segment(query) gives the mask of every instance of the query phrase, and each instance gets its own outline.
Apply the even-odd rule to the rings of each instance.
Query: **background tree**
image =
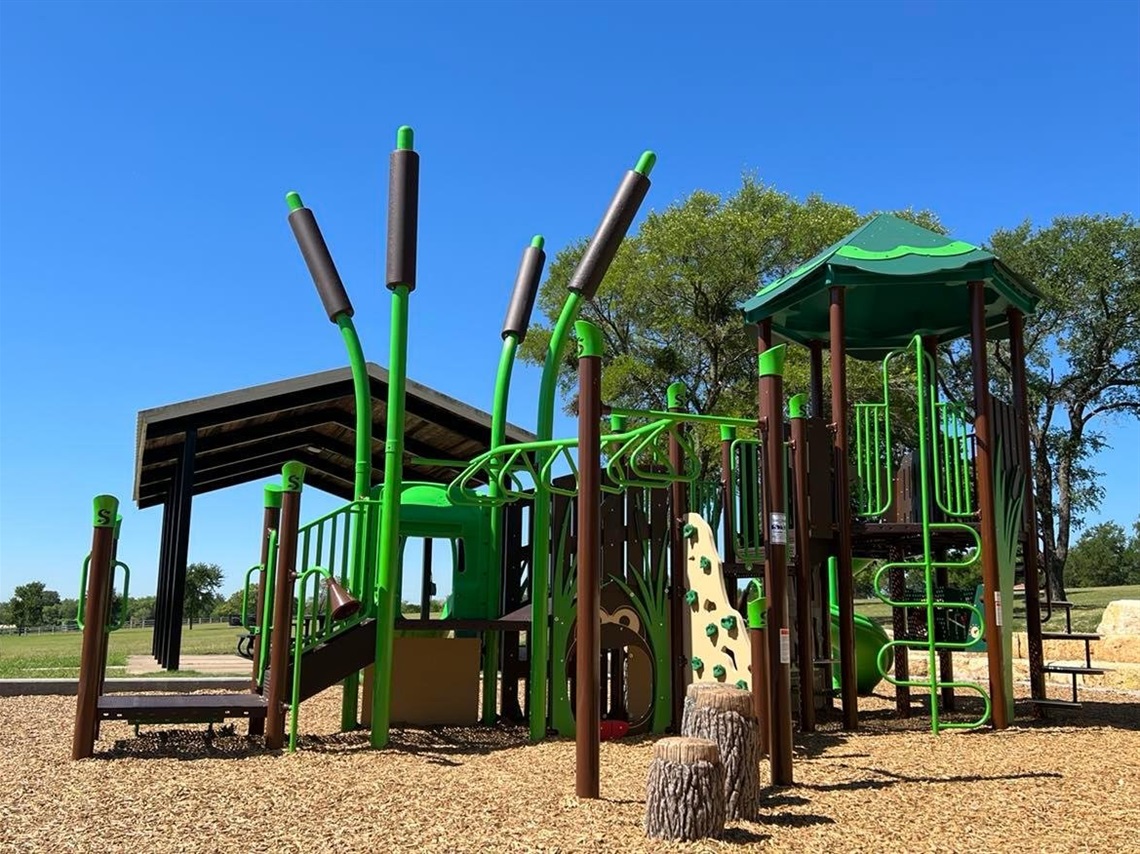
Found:
[[[740,305],[766,283],[783,276],[872,217],[814,195],[802,202],[747,175],[740,189],[726,197],[700,190],[660,212],[651,212],[623,244],[595,298],[583,307],[581,316],[599,326],[605,339],[603,397],[607,403],[630,408],[664,408],[666,386],[679,379],[686,384],[693,412],[756,417],[756,379],[755,334],[741,321]],[[537,297],[541,320],[531,329],[521,351],[523,359],[541,365],[573,270],[586,245],[585,238],[558,252]],[[852,361],[848,368],[852,398],[880,398],[878,365]],[[785,373],[788,395],[808,390],[808,359],[804,348],[791,348]],[[716,429],[695,431],[705,473],[720,464]],[[573,348],[568,349],[560,375],[560,388],[572,411],[576,364]],[[900,211],[897,215],[942,232],[941,224],[931,212]]]
[[[1086,511],[1100,503],[1104,493],[1090,459],[1107,444],[1101,428],[1106,419],[1140,418],[1140,226],[1132,216],[1059,216],[1047,227],[1035,230],[1028,221],[1012,230],[998,229],[990,239],[990,247],[1004,262],[1040,289],[1044,296],[1037,314],[1026,322],[1027,380],[1030,408],[1035,414],[1030,423],[1034,485],[1045,571],[1055,597],[1065,598],[1065,568],[1073,529],[1079,526]],[[962,401],[970,399],[968,347],[960,345],[950,350],[950,370],[944,374],[953,395]],[[996,341],[990,365],[996,391],[1008,400],[1010,382],[1008,344]]]
[[[1070,551],[1066,569],[1066,577],[1072,585],[1082,587],[1113,586],[1131,584],[1140,584],[1140,518],[1134,525],[1134,534],[1130,540],[1122,526],[1112,521],[1100,523],[1085,530]]]
[[[241,616],[242,611],[243,591],[239,589],[233,593],[227,598],[218,597],[216,606],[213,608],[212,616],[219,617]],[[254,610],[255,598],[255,591],[251,589],[250,594],[250,611]]]
[[[210,614],[215,605],[215,597],[223,582],[224,573],[217,564],[193,563],[187,567],[185,585],[184,610],[189,620],[189,628],[192,628],[195,619]]]
[[[9,602],[9,618],[18,628],[21,633],[28,628],[44,625],[44,610],[49,607],[58,606],[61,600],[58,592],[46,589],[46,585],[42,582],[36,581],[17,586],[13,591],[14,595]]]
[[[154,596],[147,596],[143,597],[131,597],[128,614],[129,618],[132,622],[144,622],[142,621],[153,619],[156,601]]]

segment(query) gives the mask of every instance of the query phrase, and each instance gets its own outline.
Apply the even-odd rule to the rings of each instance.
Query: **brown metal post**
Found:
[[[98,720],[98,706],[102,668],[106,652],[106,619],[112,576],[112,559],[115,523],[119,501],[112,495],[98,495],[93,502],[93,529],[91,553],[89,557],[80,669],[78,681],[76,715],[73,733],[72,760],[93,756]]]
[[[284,747],[285,723],[285,710],[289,681],[289,659],[291,643],[291,620],[293,612],[294,587],[301,494],[305,467],[296,461],[283,466],[282,499],[279,522],[278,544],[269,658],[269,672],[267,676],[267,716],[265,732],[265,745],[272,750]]]
[[[682,721],[687,663],[684,653],[684,627],[686,623],[684,595],[687,589],[683,527],[687,506],[687,491],[684,483],[676,479],[670,486],[671,499],[672,523],[670,530],[670,628],[672,671],[672,730],[679,733]],[[683,411],[686,392],[683,383],[675,382],[667,388],[667,402],[669,411]],[[671,469],[676,472],[680,472],[684,464],[683,448],[671,432],[669,440],[669,456]]]
[[[995,729],[1004,729],[1010,724],[1004,687],[1003,651],[1000,639],[998,618],[1000,594],[1000,580],[998,567],[994,473],[994,451],[988,371],[986,359],[985,282],[972,280],[969,284],[971,316],[971,347],[975,412],[975,469],[980,517],[981,554],[984,595],[985,632],[990,681],[992,722]]]
[[[261,537],[260,564],[254,614],[254,622],[256,629],[251,648],[253,657],[251,680],[251,690],[256,693],[261,691],[259,668],[262,646],[265,637],[266,627],[262,625],[264,614],[264,600],[266,584],[266,568],[269,562],[269,541],[271,531],[277,530],[279,524],[281,503],[281,484],[270,484],[265,487],[263,505],[263,523]],[[249,724],[249,735],[264,735],[265,719],[260,717],[251,717]]]
[[[812,417],[823,417],[823,376],[822,359],[823,343],[818,340],[811,340],[809,344],[810,370],[809,390],[810,394],[810,404]]]
[[[771,721],[769,751],[772,785],[791,785],[793,781],[792,766],[792,727],[790,673],[791,656],[787,601],[787,518],[785,502],[785,481],[786,463],[783,430],[783,365],[786,348],[782,345],[767,350],[759,358],[759,383],[765,389],[760,395],[763,407],[759,426],[765,437],[763,476],[766,524],[765,553],[768,605],[769,716]]]
[[[579,346],[578,450],[577,547],[576,674],[575,729],[576,751],[576,796],[595,799],[600,796],[600,683],[601,533],[601,456],[600,449],[602,409],[600,392],[602,340],[599,330],[588,322],[578,321],[575,325]]]
[[[1046,693],[1041,628],[1039,567],[1038,560],[1038,532],[1035,499],[1034,469],[1029,430],[1029,419],[1033,416],[1029,409],[1025,369],[1024,316],[1019,310],[1012,308],[1007,311],[1009,324],[1013,403],[1019,417],[1018,429],[1021,455],[1025,462],[1025,491],[1024,504],[1026,535],[1023,547],[1024,581],[1027,639],[1031,689],[1033,699],[1045,699]]]
[[[836,538],[840,648],[841,698],[843,713],[843,730],[855,730],[858,726],[857,672],[855,658],[854,605],[848,446],[845,323],[845,291],[839,287],[831,287],[829,317],[832,425],[834,430],[835,480],[838,529]]]
[[[804,407],[805,395],[799,394],[789,400],[793,465],[795,511],[796,579],[797,594],[796,599],[797,655],[799,666],[799,717],[801,731],[809,732],[815,731],[814,645],[811,607],[812,572],[808,493],[807,434]]]
[[[901,567],[892,567],[888,573],[890,598],[895,601],[903,601],[906,595],[905,570]],[[894,678],[900,681],[909,681],[909,662],[908,647],[897,644],[894,648]],[[911,714],[911,701],[910,686],[903,684],[895,686],[896,714],[901,718],[909,718]],[[894,640],[902,640],[907,633],[907,608],[892,607],[892,627]],[[888,550],[888,561],[892,563],[902,562],[903,554],[901,547],[892,545]]]
[[[752,631],[760,637],[752,639],[753,701],[760,724],[760,745],[762,755],[770,755],[771,732],[769,659],[768,652],[768,625],[766,616],[764,628]],[[757,347],[758,359],[772,346],[771,320],[765,319],[758,324]],[[762,420],[766,405],[767,387],[758,381],[757,390],[757,404],[758,418]],[[762,578],[763,588],[767,602],[771,603],[770,582],[765,561]],[[762,482],[763,460],[757,459],[756,475]],[[765,512],[761,506],[761,516]]]

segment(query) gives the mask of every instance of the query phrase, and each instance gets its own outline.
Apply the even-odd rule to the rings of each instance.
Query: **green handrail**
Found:
[[[123,561],[115,560],[112,565],[111,586],[112,594],[114,589],[114,573],[116,569],[122,568],[124,572],[124,582],[122,600],[118,614],[118,619],[113,619],[109,613],[106,631],[112,631],[122,628],[124,617],[127,611],[129,588],[130,570],[128,565]],[[79,629],[83,629],[85,625],[85,608],[87,593],[87,584],[90,562],[90,554],[88,554],[82,563],[80,585],[77,607],[76,623]]]
[[[308,581],[312,578],[323,578],[327,581],[331,576],[328,570],[318,565],[304,570],[298,575],[296,583],[298,591],[294,632],[294,645],[292,662],[291,706],[289,752],[295,752],[296,745],[300,699],[301,664],[307,640],[311,640],[314,635],[312,631],[306,632],[305,604]],[[314,596],[313,607],[309,617],[310,623],[320,621],[318,610],[320,596]],[[323,638],[324,634],[318,626],[316,637]],[[331,611],[326,617],[331,624]],[[326,596],[326,611],[330,607]]]
[[[249,568],[246,573],[244,582],[241,611],[241,621],[242,627],[252,634],[256,634],[259,629],[258,624],[250,622],[248,613],[249,607],[249,592],[251,576],[255,571],[259,571],[264,569],[263,565],[258,564]]]
[[[272,611],[275,594],[275,571],[277,559],[278,531],[270,528],[268,536],[266,576],[261,624],[262,641],[260,645],[260,653],[258,665],[258,683],[263,685],[265,672],[268,666],[269,649],[271,641],[270,635],[274,628],[272,624]]]

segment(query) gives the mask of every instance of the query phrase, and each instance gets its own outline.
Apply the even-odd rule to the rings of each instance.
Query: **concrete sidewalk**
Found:
[[[212,675],[242,675],[249,677],[252,672],[252,662],[237,655],[221,654],[209,654],[207,655],[182,655],[179,660],[179,670]],[[161,672],[161,667],[153,657],[145,655],[132,655],[128,657],[125,672],[129,676]]]

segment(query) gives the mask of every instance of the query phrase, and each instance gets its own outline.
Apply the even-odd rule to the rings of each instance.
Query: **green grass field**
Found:
[[[1077,632],[1094,632],[1101,619],[1104,609],[1110,601],[1121,599],[1140,599],[1140,585],[1077,589],[1068,591],[1069,599],[1075,606],[1072,610],[1072,631]],[[891,608],[877,600],[856,600],[856,611],[890,629],[891,622]],[[1014,609],[1014,631],[1024,631],[1024,601],[1019,599]],[[1055,609],[1054,614],[1048,625],[1050,631],[1064,630],[1065,618],[1063,610]]]
[[[0,678],[53,678],[76,677],[78,673],[82,632],[72,632],[0,636]],[[182,654],[235,654],[237,636],[244,630],[223,623],[197,625],[192,629],[183,628]],[[121,629],[111,634],[108,657],[108,676],[122,676],[129,655],[149,655],[151,651],[152,629]],[[163,672],[155,675],[194,675],[187,670],[171,674]]]

